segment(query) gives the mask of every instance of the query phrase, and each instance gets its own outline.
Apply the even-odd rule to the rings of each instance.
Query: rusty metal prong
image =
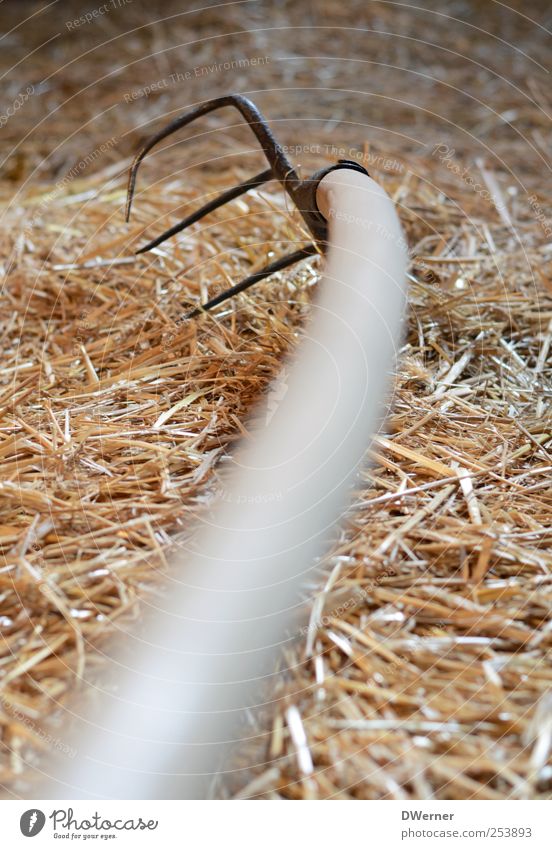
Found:
[[[262,184],[274,178],[272,169],[266,169],[266,170],[247,180],[238,185],[232,187],[219,195],[182,220],[142,247],[137,250],[136,254],[144,253],[157,246],[199,220],[204,216],[236,198],[253,188]]]
[[[209,301],[185,315],[185,319],[191,319],[216,306],[228,299],[240,293],[269,276],[317,253],[318,250],[315,244],[310,244],[288,255],[281,257],[258,271],[250,275],[236,285],[221,293]]]

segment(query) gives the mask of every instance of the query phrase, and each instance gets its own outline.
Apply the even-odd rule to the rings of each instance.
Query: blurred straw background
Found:
[[[356,158],[393,195],[411,251],[408,333],[397,366],[394,412],[358,482],[342,536],[325,562],[326,585],[305,588],[305,627],[288,642],[274,686],[216,792],[224,798],[550,798],[552,787],[551,469],[552,218],[548,3],[449,2],[439,7],[387,2],[240,2],[183,12],[181,3],[152,4],[119,0],[93,15],[87,3],[5,3],[0,6],[2,87],[0,455],[0,781],[5,797],[25,797],[53,751],[79,756],[65,741],[80,699],[92,704],[102,686],[112,641],[168,590],[170,548],[185,545],[223,491],[221,474],[239,439],[247,436],[249,413],[264,395],[269,415],[279,393],[267,387],[301,334],[319,267],[318,257],[264,282],[210,316],[184,325],[182,312],[261,266],[303,237],[301,223],[274,184],[250,193],[149,254],[134,257],[134,249],[225,188],[265,167],[253,136],[231,110],[212,114],[151,156],[142,168],[131,224],[123,219],[126,168],[140,141],[175,115],[204,99],[237,90],[253,98],[304,174],[342,158]]]

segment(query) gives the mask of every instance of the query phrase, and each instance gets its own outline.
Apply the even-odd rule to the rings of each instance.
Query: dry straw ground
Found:
[[[233,778],[220,783],[219,794],[274,798],[549,798],[552,784],[551,566],[550,539],[552,272],[550,85],[546,63],[546,5],[448,4],[438,12],[391,3],[330,3],[247,3],[185,15],[178,4],[162,4],[166,20],[137,2],[74,24],[90,5],[13,4],[0,10],[3,32],[34,13],[4,39],[1,253],[0,490],[0,780],[6,795],[26,795],[30,768],[60,749],[69,756],[65,708],[101,673],[107,640],[161,590],[171,541],[193,533],[194,519],[215,502],[224,459],[247,428],[248,416],[299,335],[317,278],[317,258],[258,286],[211,317],[182,325],[182,311],[301,238],[300,224],[275,186],[252,193],[150,255],[133,257],[144,231],[153,236],[221,188],[256,171],[261,160],[250,137],[231,113],[210,117],[145,164],[131,225],[122,223],[126,166],[140,139],[181,109],[216,94],[242,90],[256,100],[305,172],[344,155],[361,159],[396,200],[411,248],[408,330],[397,368],[393,416],[372,451],[373,467],[361,475],[341,539],[325,565],[327,584],[309,588],[308,625],[282,659],[283,674],[262,718],[267,732],[236,755]]]

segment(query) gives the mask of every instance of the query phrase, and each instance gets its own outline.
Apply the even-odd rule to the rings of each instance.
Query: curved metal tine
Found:
[[[266,182],[274,177],[272,169],[268,169],[253,177],[227,190],[219,195],[214,199],[210,201],[188,216],[136,251],[137,255],[148,251],[157,246],[199,220],[204,216],[225,204],[245,193],[251,189]]]
[[[276,179],[280,181],[289,192],[293,193],[295,189],[300,183],[298,176],[282,149],[273,136],[264,118],[253,103],[241,95],[227,95],[207,102],[171,122],[162,130],[148,139],[144,146],[135,157],[130,169],[127,194],[126,215],[126,220],[129,220],[138,169],[142,161],[149,151],[158,143],[179,129],[187,125],[196,119],[212,111],[225,106],[234,106],[240,113],[249,125],[259,141]]]
[[[186,314],[184,318],[189,319],[196,317],[205,311],[207,311],[264,279],[274,273],[292,265],[319,252],[315,244],[311,244],[298,250],[293,253],[280,258],[244,279],[239,283],[215,297],[203,305]]]

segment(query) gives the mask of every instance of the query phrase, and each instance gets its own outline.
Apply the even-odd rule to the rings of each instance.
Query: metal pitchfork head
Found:
[[[269,180],[277,179],[298,209],[315,241],[276,260],[191,312],[185,317],[192,318],[212,308],[278,271],[292,265],[326,247],[327,237],[327,224],[316,204],[316,192],[321,179],[331,171],[341,168],[353,169],[368,174],[366,170],[356,162],[348,160],[339,160],[337,164],[320,170],[309,178],[300,179],[293,166],[274,137],[264,117],[253,103],[243,95],[233,94],[210,100],[171,122],[161,131],[149,138],[132,163],[129,174],[126,210],[126,220],[129,220],[138,169],[145,156],[159,142],[196,119],[212,111],[227,106],[233,106],[239,111],[259,141],[270,167],[242,183],[227,190],[139,249],[137,253],[149,251],[219,207]]]

